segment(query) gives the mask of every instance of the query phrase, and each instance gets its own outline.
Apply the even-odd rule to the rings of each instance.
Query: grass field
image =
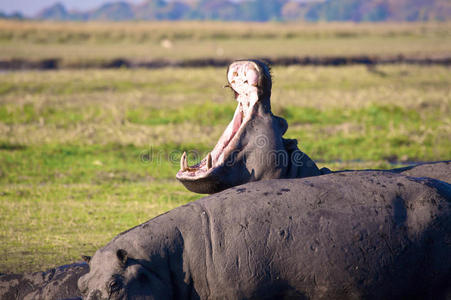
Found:
[[[0,21],[0,60],[21,59],[33,60],[48,59],[59,59],[61,67],[68,66],[90,64],[118,58],[139,61],[145,61],[164,58],[181,60],[205,58],[225,58],[299,56],[346,56],[353,55],[394,56],[402,54],[408,57],[437,57],[448,56],[451,52],[451,23],[412,23],[376,24],[332,23],[326,24],[298,23],[231,23],[209,22],[171,22],[85,23],[74,22],[64,23],[58,22]]]
[[[91,254],[118,233],[172,208],[200,197],[187,191],[174,179],[182,151],[197,150],[189,152],[191,162],[212,148],[232,116],[235,104],[230,91],[222,88],[225,81],[225,70],[212,68],[199,69],[42,71],[10,72],[0,74],[0,256],[0,273],[33,271],[75,261],[83,254]],[[273,112],[288,119],[289,129],[285,136],[298,139],[301,148],[321,165],[334,169],[353,168],[390,168],[406,162],[451,159],[451,69],[443,67],[379,66],[376,72],[370,72],[363,66],[341,67],[298,67],[274,68]]]

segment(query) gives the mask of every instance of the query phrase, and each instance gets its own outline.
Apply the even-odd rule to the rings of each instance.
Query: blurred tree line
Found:
[[[117,21],[126,20],[212,20],[235,21],[290,21],[294,20],[315,21],[353,21],[357,22],[366,21],[423,21],[436,20],[443,21],[451,19],[451,1],[447,0],[240,0],[147,0],[137,5],[124,2],[115,2],[107,3],[98,8],[91,11],[80,12],[76,11],[69,11],[61,4],[56,4],[44,10],[35,17],[39,19],[66,20],[113,20]]]

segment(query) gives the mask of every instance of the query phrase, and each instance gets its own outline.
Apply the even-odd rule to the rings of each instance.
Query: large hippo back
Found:
[[[432,282],[438,278],[447,278],[449,284],[451,253],[450,185],[430,179],[419,179],[373,172],[337,174],[305,179],[273,180],[239,186],[219,194],[202,199],[195,204],[203,207],[203,235],[211,239],[211,250],[206,252],[207,267],[210,278],[217,278],[217,290],[225,291],[226,286],[261,291],[261,296],[270,294],[267,287],[286,286],[301,291],[305,296],[326,297],[335,297],[348,291],[357,297],[376,298],[393,297],[406,294],[417,295],[419,290],[425,291],[439,282]]]
[[[109,278],[118,274],[125,277],[124,289],[133,286],[134,279],[125,274],[139,262],[159,280],[159,284],[138,294],[152,293],[152,289],[167,297],[213,299],[276,299],[283,296],[301,299],[384,299],[444,297],[446,290],[450,288],[451,264],[451,225],[450,210],[451,188],[449,184],[431,179],[418,179],[390,173],[369,171],[332,174],[304,179],[270,180],[238,186],[175,209],[120,235],[93,257],[90,273],[80,283],[87,293],[94,286],[102,287],[106,284],[99,281],[102,276]],[[123,269],[104,267],[118,249],[125,249],[132,260],[123,263]]]

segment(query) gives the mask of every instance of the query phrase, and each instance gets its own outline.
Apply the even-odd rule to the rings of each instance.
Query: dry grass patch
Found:
[[[195,22],[139,22],[113,23],[91,22],[86,23],[72,22],[0,21],[0,59],[22,58],[30,60],[49,59],[61,59],[61,66],[80,65],[119,58],[144,61],[154,59],[168,58],[172,59],[223,58],[302,56],[396,55],[400,54],[417,57],[433,57],[449,55],[451,47],[450,31],[451,23],[364,23],[360,24],[350,23],[249,23]]]

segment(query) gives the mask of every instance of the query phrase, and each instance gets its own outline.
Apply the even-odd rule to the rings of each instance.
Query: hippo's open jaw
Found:
[[[186,153],[183,153],[180,163],[180,170],[175,177],[184,184],[189,189],[195,192],[201,192],[203,191],[193,190],[190,182],[198,181],[206,178],[219,167],[223,166],[225,161],[229,158],[233,151],[238,150],[240,138],[245,124],[251,120],[253,115],[255,104],[259,101],[260,78],[261,68],[253,61],[236,61],[229,66],[227,74],[228,85],[225,87],[230,87],[234,92],[238,104],[232,120],[229,124],[212,151],[198,164],[192,166],[188,166]]]

